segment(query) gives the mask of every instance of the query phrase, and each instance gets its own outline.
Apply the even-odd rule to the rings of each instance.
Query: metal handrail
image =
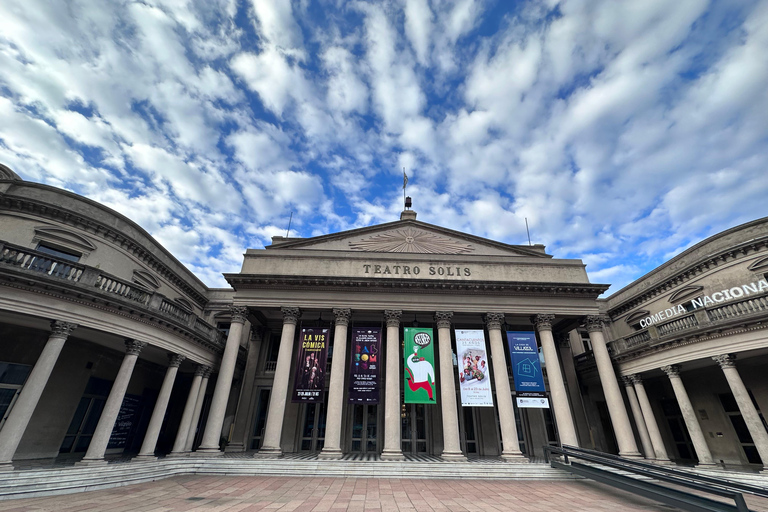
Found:
[[[543,446],[548,461],[552,467],[565,470],[661,502],[688,510],[699,512],[708,511],[726,511],[749,512],[742,492],[727,488],[721,481],[717,487],[711,482],[691,481],[700,478],[697,474],[655,466],[649,467],[644,463],[603,453],[566,446],[561,447]],[[593,466],[571,461],[572,457],[594,463],[651,478],[678,486],[734,500],[734,505],[670,487],[620,474]],[[550,459],[550,453],[564,455],[565,463]]]

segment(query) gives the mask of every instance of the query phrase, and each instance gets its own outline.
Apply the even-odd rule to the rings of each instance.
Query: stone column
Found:
[[[499,416],[502,441],[502,458],[511,462],[528,462],[520,450],[510,386],[503,344],[501,327],[505,316],[501,313],[488,313],[485,318],[488,331],[491,350],[491,362],[493,369],[494,380],[496,391],[497,408]]]
[[[106,464],[104,457],[114,425],[121,407],[139,353],[146,343],[128,338],[125,342],[126,348],[126,353],[105,404],[85,456],[78,464],[85,465],[95,465]]]
[[[533,317],[532,321],[538,331],[544,356],[553,408],[561,445],[579,447],[578,437],[577,437],[572,414],[569,404],[554,340],[552,333],[552,323],[555,315],[541,314]]]
[[[653,448],[655,456],[656,462],[670,464],[670,461],[665,448],[664,442],[654,415],[653,410],[643,385],[640,375],[636,374],[629,377],[633,384]]]
[[[275,457],[282,454],[281,439],[285,409],[287,399],[294,341],[296,326],[301,313],[299,308],[295,307],[281,307],[284,318],[278,357],[266,422],[262,448],[257,452],[257,456],[268,457]]]
[[[604,319],[598,315],[586,316],[585,322],[592,346],[600,380],[614,431],[617,440],[620,456],[632,458],[642,457],[639,453],[629,419],[602,331]]]
[[[756,448],[763,463],[763,469],[768,462],[768,434],[763,424],[748,392],[735,366],[736,354],[726,354],[712,357],[721,367],[744,420],[747,426]]]
[[[435,320],[438,331],[438,341],[440,376],[440,390],[443,431],[443,451],[440,456],[445,460],[458,461],[466,460],[466,456],[461,451],[455,387],[455,376],[452,357],[450,328],[453,312],[442,311],[435,313]]]
[[[669,378],[684,420],[693,444],[697,457],[699,461],[698,465],[707,467],[715,466],[714,461],[685,388],[679,375],[680,365],[661,366],[661,370],[665,372]]]
[[[347,330],[352,310],[333,308],[335,318],[334,347],[328,400],[324,446],[318,457],[322,459],[337,459],[342,457],[341,442],[342,418],[343,407],[346,357]]]
[[[205,399],[207,389],[213,370],[211,367],[205,365],[196,399],[195,398],[193,413],[187,433],[186,441],[184,445],[184,452],[188,453],[192,452],[200,420],[202,409]]]
[[[183,454],[189,430],[189,426],[192,421],[192,417],[200,386],[201,379],[204,372],[207,367],[203,365],[198,365],[194,375],[182,415],[175,440],[171,452],[168,456],[175,457]]]
[[[246,438],[248,431],[248,422],[252,408],[254,380],[259,360],[259,354],[263,338],[264,329],[261,326],[256,328],[252,327],[247,356],[246,364],[234,422],[232,439],[225,449],[225,452],[242,452],[247,450],[248,446]]]
[[[400,372],[401,363],[399,353],[400,344],[399,333],[399,327],[402,310],[385,310],[385,315],[387,327],[386,336],[386,364],[384,444],[381,460],[404,460],[401,447]]]
[[[19,396],[0,433],[0,471],[4,469],[12,469],[11,461],[21,440],[46,385],[65,342],[70,334],[78,325],[61,321],[51,321],[51,333],[43,349],[25,383]]]
[[[220,366],[209,413],[201,444],[196,452],[201,455],[220,455],[220,438],[233,378],[244,324],[247,318],[248,312],[247,307],[231,306],[231,324]]]
[[[136,461],[156,460],[154,453],[162,424],[164,419],[171,393],[179,367],[185,356],[177,354],[169,354],[169,365],[158,396],[139,454],[133,459]]]
[[[655,459],[655,454],[646,424],[633,385],[633,380],[625,375],[622,379],[629,402],[630,406],[640,437],[646,459]]]

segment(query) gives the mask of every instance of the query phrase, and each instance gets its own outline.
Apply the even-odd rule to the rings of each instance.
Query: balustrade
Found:
[[[756,297],[732,303],[707,310],[708,318],[712,321],[718,321],[745,315],[761,312],[768,310],[768,298],[764,297]]]
[[[650,334],[647,330],[645,330],[632,335],[625,338],[625,343],[627,348],[639,345],[651,339]]]
[[[5,263],[23,269],[41,273],[58,278],[68,280],[74,282],[78,282],[85,268],[84,266],[64,259],[60,259],[45,253],[20,247],[5,243],[0,251],[0,262]]]
[[[697,326],[698,322],[694,315],[688,315],[660,325],[658,327],[659,337],[664,336],[671,333]]]
[[[159,310],[185,323],[189,321],[191,313],[184,310],[179,306],[163,298]]]
[[[143,305],[147,305],[151,296],[149,292],[141,289],[134,284],[119,279],[114,277],[103,274],[99,274],[96,281],[95,287],[105,292],[115,294],[130,300],[135,301]]]

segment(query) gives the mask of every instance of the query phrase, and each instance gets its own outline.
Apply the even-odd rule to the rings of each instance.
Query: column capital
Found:
[[[280,308],[283,315],[283,323],[296,325],[301,314],[300,308],[296,307],[284,307],[286,306]]]
[[[348,326],[352,314],[351,309],[347,308],[333,308],[333,313],[335,317],[335,324],[337,325]]]
[[[434,313],[434,318],[438,328],[450,328],[451,320],[453,316],[453,312],[447,311],[439,311]]]
[[[402,310],[385,310],[384,315],[386,319],[387,327],[399,327],[400,321],[402,314]]]
[[[195,370],[194,376],[204,376],[210,369],[210,367],[206,365],[200,364],[198,364]]]
[[[628,388],[633,386],[633,381],[632,376],[621,376],[622,384],[623,382],[624,386]]]
[[[140,341],[132,339],[125,339],[126,353],[128,355],[139,355],[140,351],[145,347],[147,343]]]
[[[205,366],[204,369],[204,371],[202,375],[203,379],[208,379],[213,373],[213,367],[209,366]]]
[[[734,368],[735,364],[736,354],[724,354],[722,355],[712,356],[712,359],[718,363],[721,368]]]
[[[182,361],[186,359],[186,356],[179,354],[175,354],[169,353],[168,355],[169,363],[169,367],[179,367]]]
[[[570,336],[568,333],[564,333],[559,335],[555,337],[555,341],[558,346],[559,347],[566,348],[570,348],[571,344],[570,343]]]
[[[263,339],[266,329],[264,326],[259,326],[251,325],[251,340],[260,342],[264,340]]]
[[[500,330],[502,329],[502,325],[504,321],[504,313],[487,313],[485,316],[485,321],[488,329],[491,330],[491,329]]]
[[[237,323],[244,324],[247,319],[248,315],[248,308],[244,306],[230,306],[229,309],[231,316],[231,323]]]
[[[663,366],[660,368],[663,372],[667,374],[667,376],[671,378],[674,377],[679,377],[679,375],[681,367],[680,365],[666,365],[668,366]]]
[[[51,336],[55,337],[66,338],[70,335],[73,330],[79,326],[73,323],[57,320],[52,320],[51,323]]]
[[[627,376],[631,381],[634,385],[642,384],[642,378],[640,374],[632,374]]]
[[[585,317],[584,323],[586,328],[589,333],[594,332],[601,332],[603,328],[608,322],[605,316],[599,315],[589,315]]]
[[[532,317],[531,318],[532,323],[534,324],[537,331],[552,331],[552,323],[555,319],[555,315],[549,314],[539,314]]]

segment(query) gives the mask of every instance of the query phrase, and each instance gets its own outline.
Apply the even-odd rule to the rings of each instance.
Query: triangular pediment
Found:
[[[525,246],[511,245],[409,219],[310,238],[293,238],[273,237],[273,244],[266,249],[279,249],[325,251],[340,251],[358,253],[398,253],[477,256],[507,256],[552,258],[544,252],[544,246]]]

